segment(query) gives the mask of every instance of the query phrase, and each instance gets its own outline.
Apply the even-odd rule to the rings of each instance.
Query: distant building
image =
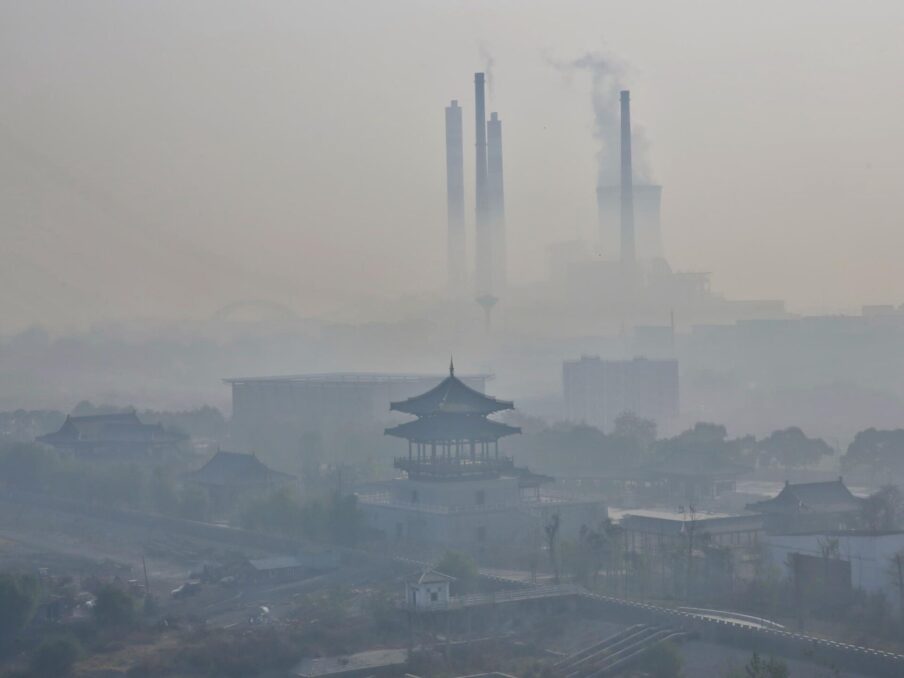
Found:
[[[368,433],[380,436],[385,425],[400,420],[389,415],[389,402],[404,399],[433,387],[444,379],[441,375],[356,373],[330,373],[275,377],[254,377],[225,379],[232,389],[232,444],[240,448],[256,450],[266,458],[297,459],[306,444],[328,445],[340,435]],[[471,388],[483,392],[488,375],[463,376],[461,380]]]
[[[640,554],[665,553],[688,542],[689,536],[693,533],[698,542],[729,549],[746,549],[754,547],[764,537],[764,521],[761,515],[748,515],[718,514],[706,512],[693,513],[686,511],[652,510],[629,510],[622,517],[620,523],[626,534],[626,544],[629,551]]]
[[[839,530],[855,526],[861,509],[861,500],[854,496],[840,477],[835,481],[791,484],[787,482],[779,494],[774,498],[749,504],[746,508],[751,511],[766,516],[766,527],[772,533],[787,533]]]
[[[695,584],[710,593],[731,590],[733,580],[748,580],[753,578],[758,557],[758,545],[764,537],[763,517],[756,515],[716,514],[707,512],[655,510],[631,510],[621,518],[620,525],[625,531],[625,543],[628,553],[640,556],[647,562],[655,563],[652,567],[659,570],[664,586],[665,570],[680,567],[692,558],[697,563],[693,569],[700,575]]]
[[[598,357],[585,356],[575,361],[566,361],[563,366],[563,389],[567,415],[570,420],[591,425],[606,431],[611,431],[617,418],[625,412],[655,421],[661,428],[679,414],[679,381],[678,364],[676,360],[649,360],[641,357],[630,360],[602,360]]]
[[[576,536],[582,525],[595,526],[606,518],[605,506],[594,500],[573,500],[544,496],[539,486],[552,479],[515,466],[512,458],[500,454],[498,442],[501,437],[517,433],[521,430],[487,418],[494,412],[513,409],[512,403],[487,396],[469,387],[456,377],[450,367],[450,375],[441,384],[420,395],[391,405],[394,410],[414,415],[417,419],[387,429],[386,434],[408,440],[408,455],[395,459],[395,466],[406,473],[406,478],[383,484],[381,490],[359,494],[359,503],[370,526],[391,540],[456,547],[478,553],[537,542],[543,526],[553,513],[559,513],[563,536]]]
[[[135,411],[123,413],[85,416],[68,416],[58,431],[38,437],[37,441],[80,456],[130,459],[153,458],[166,453],[178,451],[178,444],[186,439],[185,435],[167,431],[159,424],[142,424]]]
[[[341,564],[340,554],[336,550],[324,549],[322,550],[300,552],[295,555],[283,556],[275,556],[257,559],[250,559],[245,563],[244,570],[247,577],[253,581],[290,581],[299,579],[313,572],[323,572],[337,569]]]
[[[817,559],[822,565],[826,559],[848,563],[848,588],[862,589],[867,592],[882,592],[897,606],[902,598],[896,584],[897,572],[892,558],[904,548],[904,531],[857,531],[819,532],[800,534],[775,534],[765,537],[766,552],[772,564],[781,571],[785,571],[795,556]]]
[[[296,478],[292,475],[273,470],[261,462],[255,455],[220,450],[202,467],[188,475],[189,481],[205,489],[209,497],[212,514],[223,515],[233,511],[241,501],[264,494],[278,488],[292,484]]]

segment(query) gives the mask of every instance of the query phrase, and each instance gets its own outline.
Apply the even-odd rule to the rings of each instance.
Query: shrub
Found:
[[[112,585],[106,585],[98,591],[94,613],[98,625],[106,627],[120,627],[132,625],[135,621],[136,611],[135,601],[128,593]]]
[[[81,656],[82,650],[80,645],[74,638],[64,637],[45,640],[35,651],[30,660],[30,668],[33,674],[41,678],[55,678],[69,675],[77,659]]]

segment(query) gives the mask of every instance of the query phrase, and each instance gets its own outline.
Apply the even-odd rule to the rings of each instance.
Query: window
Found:
[[[430,598],[431,602],[437,602],[438,600],[438,593],[434,591],[430,593]]]
[[[485,490],[481,489],[475,492],[475,503],[478,505],[485,505]]]

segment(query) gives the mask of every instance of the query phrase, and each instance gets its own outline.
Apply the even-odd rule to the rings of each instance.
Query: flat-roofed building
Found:
[[[230,378],[224,381],[232,388],[232,446],[239,449],[256,451],[269,460],[278,460],[283,463],[298,459],[306,445],[329,446],[348,436],[369,436],[379,445],[385,425],[402,422],[402,418],[389,413],[390,402],[405,399],[434,387],[442,381],[443,375],[387,373],[324,373],[286,376]],[[461,380],[471,388],[483,393],[489,374],[463,375]]]
[[[578,360],[565,362],[563,366],[563,390],[567,415],[570,420],[591,425],[606,431],[611,431],[617,418],[623,414],[630,413],[656,422],[658,426],[664,427],[679,414],[679,374],[677,361],[672,359],[652,360],[644,358],[635,358],[631,360],[603,360],[596,356],[583,356]]]

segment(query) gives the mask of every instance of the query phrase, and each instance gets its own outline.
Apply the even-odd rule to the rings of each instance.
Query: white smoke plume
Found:
[[[592,106],[594,115],[594,135],[599,144],[597,155],[598,167],[597,186],[618,185],[620,168],[619,153],[620,119],[619,92],[625,88],[625,75],[627,68],[624,63],[613,57],[597,52],[589,52],[569,61],[562,61],[547,57],[547,62],[569,79],[574,72],[588,72],[591,77]],[[649,144],[643,130],[636,122],[636,118],[632,115],[632,143],[634,180],[639,183],[651,183],[651,175],[648,150]],[[634,108],[632,100],[632,113]]]
[[[485,75],[485,80],[487,88],[489,101],[494,100],[495,90],[495,82],[494,73],[495,59],[490,51],[489,47],[485,42],[481,41],[478,45],[480,59],[483,63],[483,68]]]

